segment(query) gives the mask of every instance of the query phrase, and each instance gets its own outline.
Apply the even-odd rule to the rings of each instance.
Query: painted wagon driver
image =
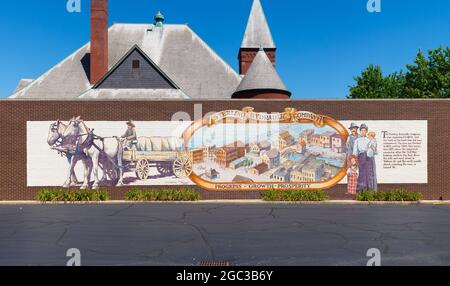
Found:
[[[121,138],[125,139],[124,146],[125,147],[130,149],[134,148],[133,147],[137,142],[137,138],[136,127],[133,121],[131,120],[127,122],[126,121],[127,129],[124,135],[121,136]]]

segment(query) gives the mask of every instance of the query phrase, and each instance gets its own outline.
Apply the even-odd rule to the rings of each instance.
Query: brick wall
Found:
[[[260,112],[279,112],[288,107],[292,107],[325,115],[341,120],[428,120],[428,170],[429,180],[428,184],[412,185],[381,185],[379,189],[384,190],[396,187],[404,187],[408,190],[422,192],[425,199],[450,199],[450,100],[303,100],[299,101],[279,100],[270,101],[264,100],[230,100],[226,101],[120,101],[0,101],[1,134],[0,145],[0,200],[33,200],[39,188],[27,188],[26,175],[27,170],[26,121],[53,121],[59,119],[66,120],[74,116],[81,115],[85,121],[126,121],[132,118],[137,121],[169,121],[175,111],[184,111],[190,114],[194,119],[194,104],[203,104],[203,114],[213,111],[220,111],[230,109],[240,109],[250,105]],[[254,199],[260,196],[260,192],[210,192],[200,190],[203,199]],[[328,191],[332,198],[338,199],[349,198],[344,195],[346,186],[340,185]],[[113,199],[123,199],[123,195],[129,188],[111,188],[111,192]]]
[[[241,48],[239,52],[238,61],[239,59],[239,66],[240,74],[246,74],[251,65],[259,50],[258,48]],[[276,49],[271,48],[273,49],[265,49],[266,54],[276,68]]]

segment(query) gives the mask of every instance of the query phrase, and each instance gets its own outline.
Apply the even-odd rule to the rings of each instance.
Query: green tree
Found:
[[[355,77],[356,85],[354,86],[350,86],[350,94],[349,98],[394,98],[398,97],[402,90],[404,81],[404,77],[403,73],[394,73],[389,75],[385,77],[380,66],[371,65],[364,70],[360,76]]]
[[[371,65],[363,71],[361,75],[354,78],[356,82],[356,86],[350,86],[350,98],[378,98],[383,97],[384,79],[382,71],[380,66]]]
[[[371,65],[364,70],[361,75],[355,77],[356,84],[349,87],[349,94],[348,98],[450,98],[450,48],[443,49],[442,47],[428,52],[428,57],[425,56],[422,51],[419,51],[413,64],[407,65],[406,72],[400,71],[384,76],[380,66]]]
[[[450,48],[443,49],[442,47],[437,49],[428,51],[428,58],[425,57],[421,50],[417,55],[414,64],[410,65],[407,65],[407,72],[405,75],[405,81],[404,92],[407,98],[450,98]]]

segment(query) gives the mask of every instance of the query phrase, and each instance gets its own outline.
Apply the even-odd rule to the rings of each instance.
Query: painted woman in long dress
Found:
[[[369,154],[369,146],[371,142],[374,143],[367,135],[369,129],[367,125],[363,124],[360,127],[361,136],[357,140],[356,138],[353,154],[358,157],[359,165],[359,173],[357,191],[358,193],[366,191],[374,190],[373,188],[377,189],[376,184],[376,173],[374,169],[375,165],[375,153],[372,154],[372,158]]]
[[[369,140],[367,155],[368,157],[372,158],[372,163],[373,165],[372,170],[372,174],[370,174],[368,181],[368,187],[369,189],[374,191],[378,191],[377,177],[376,166],[376,162],[375,157],[378,153],[377,145],[376,134],[375,132],[369,132],[368,135]]]

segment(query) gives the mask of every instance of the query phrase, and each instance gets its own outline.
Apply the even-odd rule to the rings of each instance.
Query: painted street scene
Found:
[[[238,183],[253,182],[322,182],[331,179],[345,166],[346,154],[346,142],[338,132],[329,126],[318,128],[311,124],[299,124],[261,124],[255,125],[236,124],[236,126],[217,126],[201,130],[199,134],[204,144],[197,148],[198,155],[194,161],[194,172],[206,180],[217,182],[234,182]],[[198,137],[194,137],[193,141],[199,141]]]

